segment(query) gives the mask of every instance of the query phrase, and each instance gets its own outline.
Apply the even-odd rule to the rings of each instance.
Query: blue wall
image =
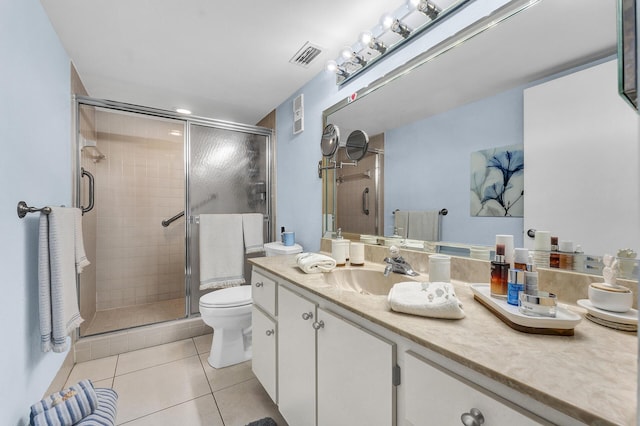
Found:
[[[1,0],[0,5],[0,113],[0,141],[3,153],[0,157],[0,199],[2,207],[0,211],[0,266],[2,293],[0,300],[0,318],[3,346],[0,357],[0,424],[11,426],[25,423],[30,405],[41,398],[57,372],[66,354],[41,353],[39,339],[37,283],[37,232],[38,214],[31,214],[22,220],[16,216],[17,201],[23,200],[33,206],[72,204],[71,186],[70,115],[70,61],[38,0]]]
[[[442,240],[475,244],[493,245],[496,234],[513,234],[515,247],[523,247],[523,218],[487,217],[471,217],[470,212],[470,157],[472,152],[489,148],[523,143],[523,88],[521,87],[386,132],[385,137],[385,236],[393,233],[393,210],[422,210],[448,208],[449,214],[442,219]]]

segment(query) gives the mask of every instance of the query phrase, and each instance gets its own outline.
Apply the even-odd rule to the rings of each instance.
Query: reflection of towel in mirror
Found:
[[[435,318],[458,319],[464,318],[465,314],[462,309],[462,305],[456,295],[453,287],[450,283],[436,282],[401,282],[393,286],[388,296],[388,301],[392,310],[399,312]]]
[[[439,228],[440,215],[438,210],[432,210],[428,211],[412,211],[408,212],[408,233],[406,233],[407,237],[412,239],[428,241],[440,241]]]
[[[314,253],[301,253],[296,256],[297,265],[306,273],[314,273],[329,272],[336,267],[336,261],[332,258],[325,255]]]
[[[406,238],[409,224],[408,220],[409,216],[409,211],[403,211],[397,210],[394,214],[394,226],[397,234]]]

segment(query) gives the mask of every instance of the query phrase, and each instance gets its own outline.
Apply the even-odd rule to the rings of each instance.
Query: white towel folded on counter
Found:
[[[453,287],[450,283],[438,282],[402,282],[394,285],[388,296],[388,301],[392,310],[399,312],[435,318],[457,319],[461,319],[465,317],[465,313],[462,309],[462,305],[456,295]]]
[[[297,265],[306,273],[319,273],[332,271],[336,266],[336,261],[331,257],[316,253],[301,253],[296,256]]]

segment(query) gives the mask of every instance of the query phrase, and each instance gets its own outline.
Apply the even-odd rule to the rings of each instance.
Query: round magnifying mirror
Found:
[[[348,137],[346,143],[346,155],[350,160],[357,161],[363,158],[367,152],[368,147],[369,139],[367,135],[364,131],[358,130],[354,130]]]
[[[324,128],[321,141],[321,150],[324,157],[330,157],[334,155],[338,147],[339,141],[339,131],[338,127],[332,124],[328,124]]]

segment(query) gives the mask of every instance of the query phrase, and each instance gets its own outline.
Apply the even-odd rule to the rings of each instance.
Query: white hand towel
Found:
[[[407,236],[408,228],[409,225],[408,220],[408,212],[404,211],[396,210],[394,216],[394,225],[396,229],[398,235],[405,237]]]
[[[403,282],[395,284],[389,293],[388,300],[392,310],[399,312],[435,318],[460,319],[465,317],[462,305],[455,294],[454,288],[450,283],[436,282]]]
[[[200,290],[224,288],[244,284],[244,257],[242,223],[242,214],[201,214],[199,228],[200,280]]]
[[[77,209],[68,208],[52,207],[49,215],[41,214],[40,219],[39,242],[39,265],[38,270],[40,327],[42,351],[64,352],[67,348],[67,336],[83,322],[78,309],[76,281],[76,237],[75,233]]]
[[[408,212],[408,229],[407,238],[428,241],[440,241],[440,215],[438,210],[432,210],[430,211],[412,211]]]
[[[301,253],[296,256],[297,265],[306,273],[316,273],[329,272],[336,267],[336,261],[331,257],[325,255],[314,253]]]
[[[247,254],[256,253],[264,253],[264,240],[263,236],[264,220],[263,214],[259,213],[251,213],[247,214],[243,214],[242,217],[245,253]]]

